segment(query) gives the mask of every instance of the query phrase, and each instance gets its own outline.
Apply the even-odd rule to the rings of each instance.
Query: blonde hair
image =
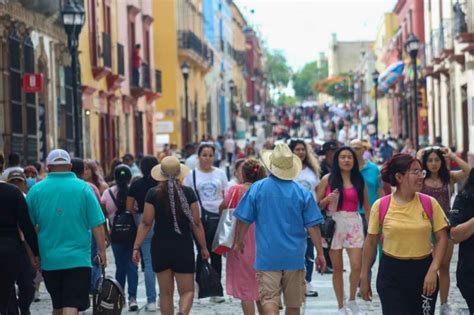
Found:
[[[309,168],[319,177],[320,177],[321,171],[321,169],[319,161],[315,156],[311,146],[307,143],[305,143],[306,153],[306,163]]]

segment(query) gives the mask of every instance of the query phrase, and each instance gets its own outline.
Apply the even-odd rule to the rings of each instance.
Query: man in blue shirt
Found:
[[[317,250],[316,266],[322,273],[325,269],[326,264],[323,253],[319,224],[323,222],[323,217],[311,193],[293,180],[299,173],[302,167],[301,160],[293,154],[286,144],[278,144],[273,151],[261,151],[262,161],[271,174],[269,177],[253,184],[240,202],[234,214],[238,219],[237,223],[234,250],[239,251],[243,249],[243,240],[250,224],[255,222],[256,230],[256,255],[255,268],[257,272],[261,303],[265,314],[279,314],[280,295],[283,290],[285,305],[287,309],[286,314],[299,314],[301,306],[305,298],[305,256],[308,232]]]
[[[46,178],[32,187],[27,196],[27,203],[32,223],[37,226],[41,262],[41,266],[46,287],[51,296],[53,307],[53,314],[78,314],[78,311],[85,311],[89,306],[89,290],[91,275],[91,229],[99,249],[98,253],[101,263],[105,266],[106,262],[105,243],[105,234],[102,225],[105,220],[98,201],[91,187],[84,181],[77,178],[75,174],[70,171],[72,166],[70,156],[65,150],[55,149],[50,152],[47,158],[49,173]]]

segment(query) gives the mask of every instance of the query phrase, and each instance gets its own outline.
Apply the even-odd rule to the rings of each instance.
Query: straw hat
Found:
[[[181,180],[188,175],[190,171],[188,167],[180,163],[178,159],[173,156],[167,156],[161,160],[160,164],[153,167],[151,173],[152,178],[158,181],[167,181],[171,175],[173,176],[180,180]]]
[[[275,176],[283,180],[292,180],[296,178],[300,172],[302,168],[302,163],[299,157],[292,153],[290,149],[287,144],[280,143],[282,144],[277,144],[273,150],[263,150],[261,153],[261,157],[262,161],[267,169]]]

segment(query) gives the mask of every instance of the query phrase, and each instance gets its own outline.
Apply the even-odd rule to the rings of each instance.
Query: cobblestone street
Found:
[[[332,278],[330,274],[322,275],[313,276],[313,284],[317,289],[320,297],[312,297],[308,298],[301,314],[322,315],[331,315],[337,313],[337,305],[334,292],[332,288]],[[200,300],[195,299],[192,309],[191,314],[196,315],[234,315],[241,314],[240,301],[226,296],[226,302],[219,304],[212,303],[207,299]],[[456,315],[468,315],[467,307],[455,283],[455,273],[457,261],[457,248],[451,264],[451,277],[452,281],[449,301]],[[31,310],[33,314],[50,314],[51,308],[51,304],[48,293],[47,293],[43,284],[41,287],[41,301],[32,304]],[[138,302],[140,309],[136,312],[127,312],[128,308],[121,314],[154,314],[145,310],[146,298],[142,272],[139,273]],[[358,300],[362,310],[371,315],[382,314],[379,300],[376,292],[375,279],[372,284],[372,288],[374,293],[374,302],[368,303]],[[113,275],[114,269],[113,256],[111,250],[108,251],[109,266],[106,273]],[[348,294],[348,282],[349,272],[345,272],[344,275],[346,297]],[[345,254],[345,264],[347,271],[349,265],[347,256]],[[376,277],[377,263],[374,267],[374,280]],[[175,292],[175,307],[179,298]],[[92,314],[92,310],[90,309],[82,314]],[[158,310],[155,314],[160,314]],[[436,314],[440,314],[438,309]],[[285,314],[282,310],[281,314]]]

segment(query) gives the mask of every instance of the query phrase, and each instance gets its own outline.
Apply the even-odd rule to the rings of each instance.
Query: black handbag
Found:
[[[324,211],[323,215],[324,217],[324,221],[321,225],[320,228],[321,232],[321,236],[325,239],[329,246],[330,246],[332,240],[335,232],[335,227],[336,223],[332,217],[327,215]]]

